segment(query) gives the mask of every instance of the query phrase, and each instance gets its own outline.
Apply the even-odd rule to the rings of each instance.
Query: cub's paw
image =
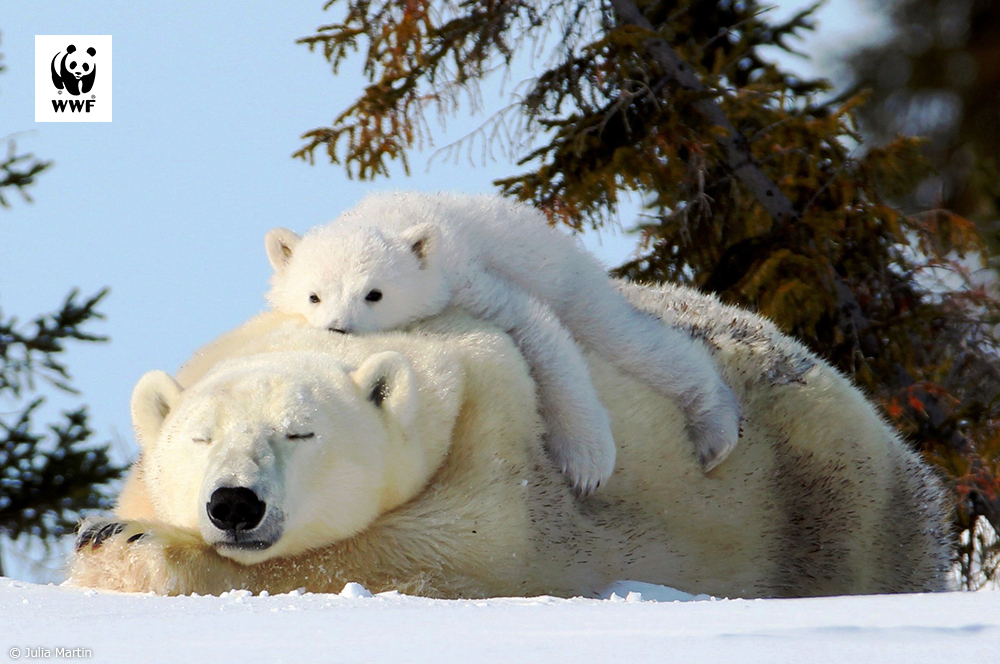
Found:
[[[591,426],[580,428],[571,427],[552,431],[547,445],[549,453],[561,471],[566,477],[578,497],[584,497],[593,493],[610,478],[614,470],[616,458],[616,448],[608,420],[603,418],[594,417]]]
[[[708,473],[725,460],[737,445],[741,432],[742,417],[739,402],[732,390],[720,381],[714,392],[694,400],[686,414],[689,434],[695,445],[699,462],[704,472]]]

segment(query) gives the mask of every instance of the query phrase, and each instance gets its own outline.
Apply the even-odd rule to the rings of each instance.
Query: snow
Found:
[[[260,596],[237,590],[218,597],[163,597],[110,593],[0,579],[0,652],[9,657],[13,647],[27,660],[26,649],[49,649],[49,659],[57,659],[55,647],[90,649],[88,661],[113,663],[294,662],[629,662],[794,662],[798,664],[830,662],[916,663],[952,661],[994,661],[1000,644],[1000,592],[957,593],[778,600],[729,600],[690,596],[668,588],[630,582],[614,584],[603,599],[512,598],[448,601],[384,593],[373,596],[359,584],[349,584],[340,595],[301,593]]]

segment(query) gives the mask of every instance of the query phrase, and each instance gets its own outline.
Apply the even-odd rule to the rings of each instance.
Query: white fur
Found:
[[[187,391],[161,371],[147,373],[133,392],[133,419],[144,454],[149,499],[154,511],[170,524],[196,532],[223,555],[245,564],[299,552],[354,535],[369,525],[377,516],[409,499],[424,485],[448,448],[447,426],[440,435],[424,435],[424,427],[418,424],[419,399],[416,376],[409,362],[397,352],[375,353],[354,370],[324,353],[304,351],[273,353],[223,362]],[[246,487],[268,506],[261,524],[238,535],[245,542],[267,542],[266,548],[236,547],[232,536],[212,523],[205,506],[218,488]],[[448,405],[447,396],[459,383],[445,362],[435,378],[425,380],[440,404]],[[435,408],[425,409],[421,416],[425,422]],[[455,415],[447,406],[447,418]]]
[[[731,390],[721,378],[707,348],[679,330],[635,309],[616,291],[599,263],[567,236],[548,226],[543,216],[533,208],[497,197],[448,194],[395,193],[370,196],[327,226],[311,229],[301,240],[290,230],[276,229],[267,235],[266,246],[274,271],[269,299],[275,309],[304,316],[316,328],[355,333],[394,329],[439,313],[450,303],[508,330],[527,360],[538,385],[541,410],[549,428],[549,451],[577,488],[587,494],[613,473],[616,451],[605,408],[595,392],[579,346],[596,353],[678,403],[685,414],[688,432],[704,470],[711,470],[731,452],[739,437],[740,408]],[[376,289],[382,298],[374,303],[365,298]]]
[[[664,584],[692,593],[748,597],[940,590],[946,587],[948,521],[944,495],[929,468],[903,444],[848,381],[768,322],[688,289],[624,287],[623,294],[636,305],[710,340],[746,411],[745,436],[729,460],[707,477],[690,453],[683,415],[674,403],[595,355],[587,355],[596,389],[609,410],[619,447],[618,468],[597,497],[577,498],[543,451],[535,390],[526,364],[508,336],[488,324],[453,311],[418,324],[412,331],[369,335],[334,335],[306,326],[301,317],[266,312],[200,350],[172,380],[158,372],[140,382],[134,403],[143,456],[131,471],[112,520],[85,526],[68,577],[75,585],[137,592],[218,594],[238,587],[277,593],[304,587],[313,592],[339,592],[351,580],[377,592],[392,590],[443,597],[591,594],[620,578]],[[282,537],[266,550],[240,556],[216,545],[219,533],[200,527],[207,491],[222,482],[248,482],[284,513]],[[367,399],[381,377],[388,383],[382,411]],[[291,443],[282,436],[308,426],[318,438]]]

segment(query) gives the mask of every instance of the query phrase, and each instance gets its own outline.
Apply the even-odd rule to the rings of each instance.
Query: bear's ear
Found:
[[[96,50],[94,47],[90,47],[87,49],[87,53],[91,56],[95,56],[96,54]]]
[[[416,380],[413,369],[409,362],[402,354],[392,351],[385,351],[371,356],[350,376],[361,390],[366,399],[373,403],[376,407],[386,411],[394,417],[405,430],[413,423],[417,412],[418,398]]]
[[[181,386],[166,372],[155,370],[143,375],[134,389],[131,400],[131,412],[133,423],[140,446],[144,450],[148,450],[157,440],[164,420],[176,405],[182,391]]]
[[[66,52],[67,54],[71,54],[75,52],[77,50],[76,49],[75,45],[71,44],[67,47]]]
[[[295,248],[301,239],[295,232],[285,228],[275,228],[268,232],[265,238],[265,245],[268,258],[275,272],[279,273],[284,271],[287,267]]]
[[[441,239],[440,229],[434,223],[424,223],[405,230],[401,235],[402,240],[416,256],[422,269],[426,267],[434,258],[440,247]]]

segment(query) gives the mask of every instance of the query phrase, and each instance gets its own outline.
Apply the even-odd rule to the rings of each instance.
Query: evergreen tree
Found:
[[[638,192],[647,209],[640,223],[643,255],[616,270],[617,275],[643,282],[677,281],[715,293],[724,301],[760,311],[847,374],[877,402],[910,443],[940,468],[956,499],[956,529],[968,542],[985,522],[1000,530],[1000,366],[994,329],[1000,305],[970,283],[955,257],[984,251],[974,224],[945,210],[905,214],[890,203],[908,195],[931,171],[916,138],[898,137],[864,150],[854,121],[862,95],[832,96],[825,80],[801,80],[767,59],[765,46],[789,51],[788,38],[813,28],[812,9],[775,23],[756,0],[557,0],[469,0],[453,3],[430,0],[339,0],[342,19],[299,41],[323,52],[335,71],[360,49],[369,86],[327,126],[309,131],[297,156],[312,161],[318,149],[354,176],[366,179],[387,174],[387,165],[427,139],[426,112],[454,112],[477,99],[477,84],[492,72],[509,67],[519,49],[537,48],[549,36],[546,69],[470,138],[485,137],[515,151],[524,145],[519,172],[495,182],[502,193],[537,205],[552,221],[578,229],[601,225],[616,215],[623,193]],[[959,560],[969,588],[993,573],[996,551],[963,549]]]
[[[890,35],[852,54],[847,61],[857,88],[871,90],[871,99],[860,109],[861,129],[876,142],[885,142],[900,133],[927,138],[923,150],[935,169],[904,202],[912,209],[930,205],[945,207],[976,222],[989,243],[990,255],[1000,255],[1000,57],[996,45],[1000,35],[1000,3],[990,0],[892,0],[886,3],[891,27]]]
[[[83,330],[90,321],[104,317],[95,309],[107,290],[79,302],[78,293],[74,289],[55,313],[38,316],[28,327],[20,326],[16,318],[6,316],[0,308],[0,402],[6,406],[0,411],[0,533],[13,541],[24,536],[36,538],[48,548],[53,539],[72,532],[85,510],[110,508],[111,503],[102,486],[119,477],[123,469],[110,462],[108,444],[88,445],[91,435],[86,406],[62,414],[62,420],[44,425],[48,432],[37,432],[35,421],[44,398],[38,395],[39,381],[44,381],[60,391],[75,394],[62,354],[66,340],[99,342],[107,339]],[[3,194],[15,190],[27,200],[31,200],[26,189],[51,164],[28,154],[19,154],[11,139],[7,158],[0,166],[0,204],[8,208],[12,203]],[[12,416],[7,413],[9,404],[15,407]],[[3,561],[0,555],[0,575],[3,575]]]

